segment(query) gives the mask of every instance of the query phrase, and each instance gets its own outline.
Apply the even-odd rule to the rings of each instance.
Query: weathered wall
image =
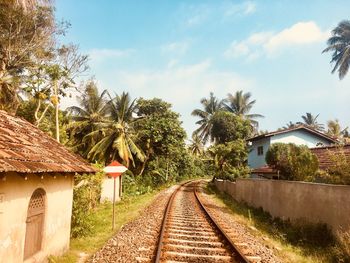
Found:
[[[104,200],[113,201],[113,197],[114,179],[112,178],[110,178],[107,176],[106,175],[102,182],[101,197],[101,202],[106,201]],[[115,195],[116,201],[120,201],[119,185],[120,185],[120,177],[116,178],[116,184]]]
[[[25,262],[42,262],[47,255],[59,255],[66,251],[69,247],[71,214],[72,210],[73,184],[73,177],[69,176],[65,177],[61,175],[57,174],[56,179],[49,175],[44,175],[43,179],[35,175],[28,175],[27,180],[14,173],[6,175],[6,180],[0,180],[0,196],[4,197],[0,205],[0,263],[15,262],[23,262],[23,257],[25,237],[27,212],[28,206],[32,193],[38,188],[44,189],[46,193],[46,204],[42,246],[42,251],[38,253],[32,258]]]
[[[227,181],[216,181],[215,183],[219,190],[227,193],[239,202],[244,201],[249,205],[257,208],[261,207],[275,217],[279,217],[283,219],[303,219],[312,223],[319,223],[317,222],[327,223],[335,232],[341,229],[346,230],[350,230],[350,186],[318,184],[301,182],[280,181],[259,179],[238,179],[235,183]]]

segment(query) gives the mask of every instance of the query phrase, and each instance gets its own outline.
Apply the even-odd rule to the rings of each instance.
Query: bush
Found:
[[[286,180],[307,181],[305,180],[311,181],[315,178],[318,170],[318,160],[315,154],[311,153],[307,146],[298,146],[291,143],[287,144],[281,143],[275,143],[277,144],[272,144],[266,154],[266,161],[268,165],[278,170],[280,173],[281,178]]]
[[[88,235],[91,231],[93,227],[91,220],[91,214],[92,210],[96,208],[100,200],[101,192],[101,185],[104,174],[100,172],[95,174],[84,174],[75,176],[75,184],[73,192],[73,205],[71,227],[71,235],[73,238],[80,237]]]
[[[247,156],[247,148],[245,140],[241,139],[234,140],[236,141],[229,142],[222,144],[218,144],[210,147],[208,151],[211,155],[214,161],[215,173],[215,178],[225,179],[233,181],[237,178],[244,178],[249,176],[250,170],[246,164]]]
[[[338,151],[334,152],[329,151],[329,157],[331,161],[331,164],[327,171],[328,176],[327,177],[328,181],[326,181],[327,183],[340,184],[345,184],[349,185],[350,183],[350,163],[343,150],[339,149]]]

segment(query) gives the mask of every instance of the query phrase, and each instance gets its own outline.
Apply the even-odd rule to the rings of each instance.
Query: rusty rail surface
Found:
[[[167,223],[171,224],[171,219],[169,222],[170,213],[171,209],[172,209],[175,197],[179,192],[181,188],[186,186],[193,187],[194,200],[196,200],[196,204],[199,208],[196,209],[203,213],[202,214],[208,224],[210,224],[215,231],[214,232],[216,236],[220,241],[223,245],[218,249],[224,250],[229,252],[231,259],[226,258],[228,256],[223,256],[211,254],[213,250],[218,248],[213,248],[212,250],[208,250],[208,257],[212,257],[213,260],[216,257],[220,258],[220,257],[225,258],[221,262],[249,263],[250,262],[240,251],[238,247],[234,243],[231,238],[227,235],[222,227],[218,223],[211,215],[208,210],[204,205],[199,196],[197,192],[197,187],[198,183],[191,181],[185,183],[181,185],[174,191],[169,200],[165,211],[162,223],[161,230],[159,237],[156,255],[155,260],[156,263],[162,262],[162,254],[167,251],[164,251],[164,247],[165,237],[167,229]],[[192,247],[194,252],[197,249],[202,251],[206,249],[205,247]],[[209,232],[213,230],[204,228],[202,232]],[[193,227],[193,232],[196,232],[195,227]],[[198,254],[199,258],[201,255],[203,258],[203,254]],[[192,240],[193,243],[196,243],[197,241]],[[210,242],[207,244],[210,245]]]

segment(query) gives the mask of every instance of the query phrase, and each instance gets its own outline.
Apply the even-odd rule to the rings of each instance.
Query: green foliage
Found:
[[[245,140],[241,139],[237,139],[237,140],[221,144],[214,145],[209,148],[208,151],[212,158],[216,173],[215,177],[223,179],[233,180],[237,178],[241,178],[248,177],[250,170],[247,166],[246,162],[248,154],[247,148]]]
[[[44,103],[41,106],[41,110],[48,106],[48,110],[42,120],[37,126],[39,128],[46,133],[52,137],[55,137],[56,130],[55,123],[55,112],[53,107]],[[34,112],[37,106],[35,98],[30,100],[24,101],[19,105],[16,115],[23,118],[32,123],[35,124]],[[69,124],[71,120],[69,116],[66,111],[61,111],[60,109],[59,114],[60,133],[61,143],[65,144],[67,141],[69,136],[66,132],[66,128],[68,124]]]
[[[322,51],[322,53],[327,52],[333,52],[332,55],[331,63],[334,63],[334,67],[332,73],[338,72],[339,79],[343,79],[347,73],[349,69],[350,55],[349,49],[350,37],[350,20],[342,20],[332,31],[332,36],[328,39],[327,43],[328,47]]]
[[[71,227],[71,236],[75,238],[88,235],[92,230],[94,226],[92,222],[91,215],[92,211],[96,208],[99,202],[101,194],[101,185],[104,174],[100,172],[95,174],[87,174],[77,175],[75,178],[75,183],[73,195],[73,205]]]
[[[318,160],[316,156],[309,150],[307,146],[298,146],[291,143],[287,144],[281,143],[275,143],[277,144],[272,144],[266,154],[266,161],[269,166],[273,167],[279,171],[281,179],[290,180],[305,181],[306,179],[315,178],[318,168]]]
[[[213,142],[214,140],[211,134],[212,127],[212,123],[211,120],[215,113],[222,109],[222,102],[216,98],[212,92],[211,91],[209,98],[202,98],[200,101],[201,104],[203,109],[196,109],[192,111],[192,115],[201,118],[195,123],[201,126],[194,131],[193,135],[198,136],[202,141],[205,145],[208,141]]]
[[[252,131],[251,125],[249,120],[245,119],[238,115],[235,115],[229,112],[219,111],[213,116],[212,121],[212,128],[211,133],[216,143],[224,143],[240,139],[248,138]]]
[[[135,167],[135,158],[142,162],[144,159],[144,155],[142,151],[136,143],[136,131],[134,127],[136,120],[133,115],[135,112],[135,100],[132,100],[128,93],[123,92],[121,95],[110,99],[107,104],[109,118],[100,123],[98,129],[90,133],[86,136],[96,142],[89,152],[87,157],[91,160],[96,160],[104,163],[108,163],[112,160],[118,159],[120,161],[127,167],[129,167],[130,163]]]
[[[350,185],[350,161],[341,147],[335,151],[328,151],[328,157],[331,161],[327,170],[325,171],[319,171],[314,181],[323,183],[336,184],[341,184]]]
[[[49,59],[51,48],[53,44],[55,35],[59,34],[58,26],[55,25],[54,18],[53,8],[49,3],[41,4],[40,1],[26,2],[28,6],[25,8],[23,2],[8,0],[0,0],[0,83],[0,108],[15,113],[20,101],[19,90],[29,71],[38,65],[42,60]]]

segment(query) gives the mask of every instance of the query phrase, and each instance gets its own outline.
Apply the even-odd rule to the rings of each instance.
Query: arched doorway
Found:
[[[29,258],[37,252],[41,250],[43,231],[44,220],[45,210],[45,191],[39,188],[35,190],[31,197],[28,208],[26,224],[26,230],[24,252],[24,259]]]

